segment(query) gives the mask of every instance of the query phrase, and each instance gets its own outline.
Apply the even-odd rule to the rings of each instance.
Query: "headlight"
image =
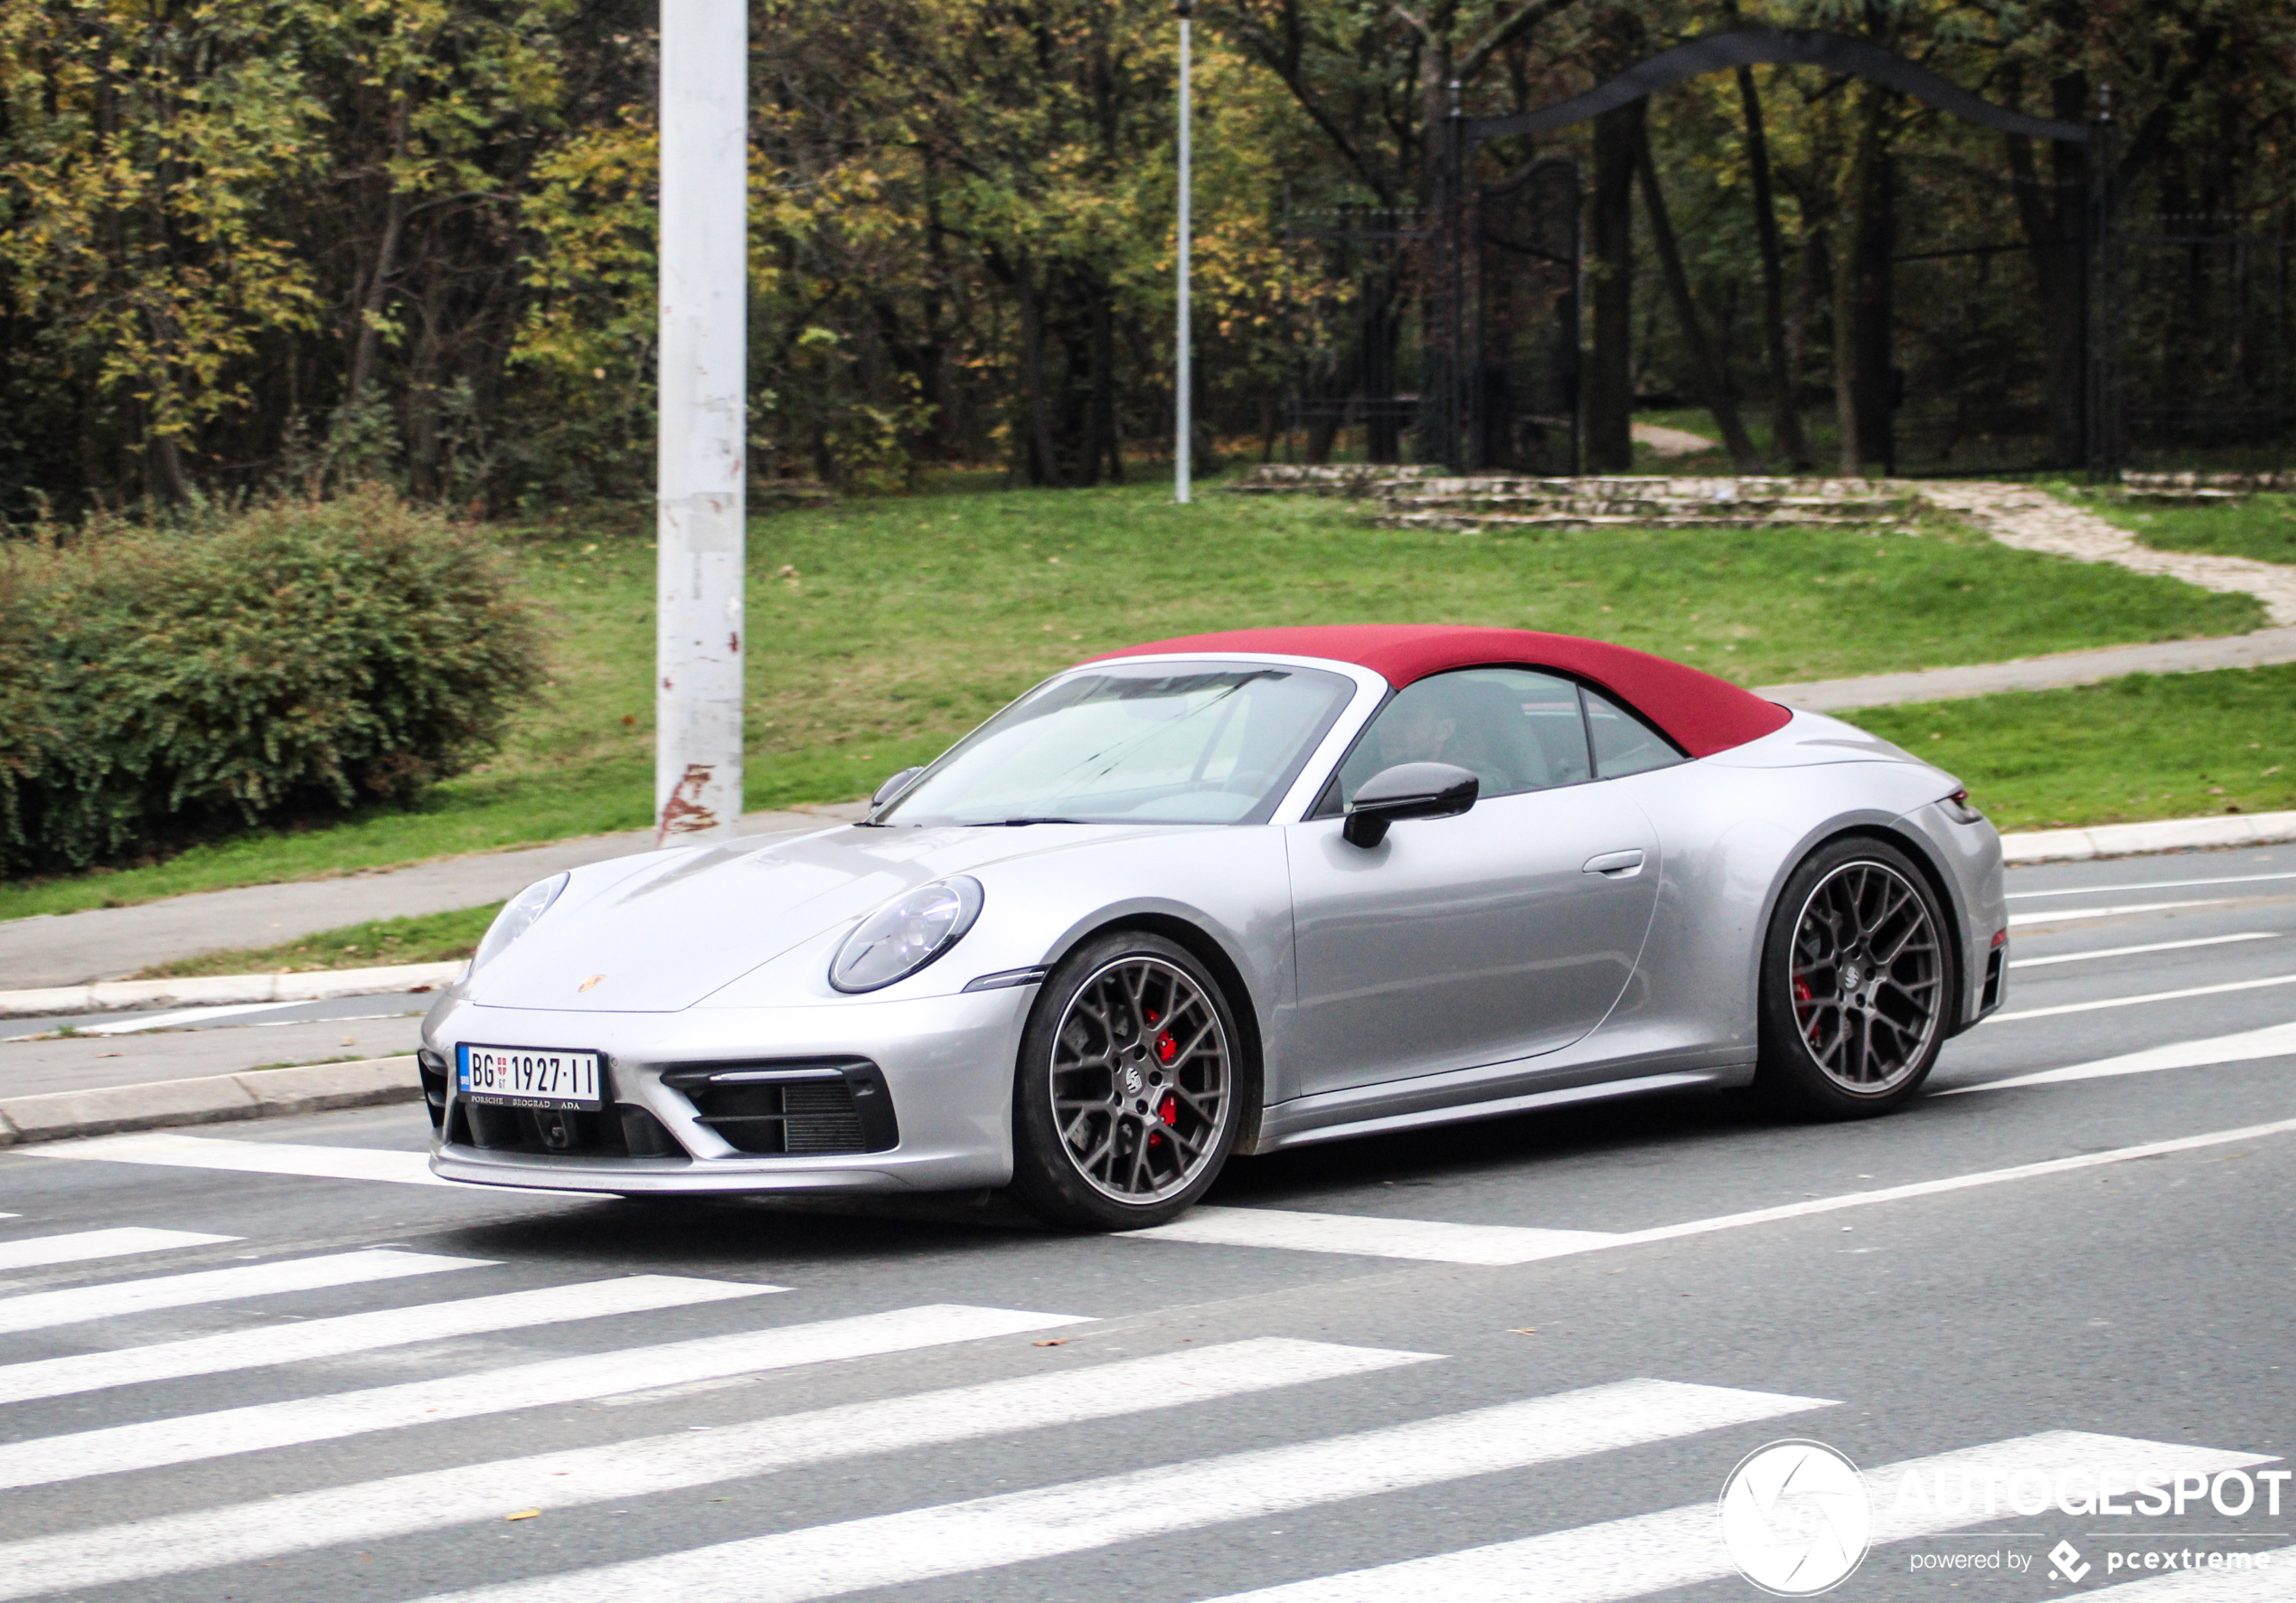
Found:
[[[471,965],[474,973],[532,928],[563,891],[571,876],[565,872],[527,887],[504,905],[478,945]]]
[[[977,881],[962,874],[909,890],[867,916],[841,946],[830,967],[830,984],[842,993],[862,993],[885,987],[923,968],[948,950],[971,927],[983,906],[983,891]]]

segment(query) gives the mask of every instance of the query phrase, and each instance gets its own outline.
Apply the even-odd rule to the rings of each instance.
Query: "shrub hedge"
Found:
[[[372,487],[325,503],[283,501],[168,528],[97,523],[75,533],[7,541],[0,553],[0,868],[15,874],[86,868],[243,826],[345,811],[366,801],[408,801],[430,781],[460,771],[496,744],[513,709],[540,681],[539,634],[503,560],[483,537]]]

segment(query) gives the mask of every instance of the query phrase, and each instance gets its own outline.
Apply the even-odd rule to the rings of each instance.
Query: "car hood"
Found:
[[[466,982],[468,1000],[488,1006],[616,1013],[682,1011],[805,940],[860,917],[906,889],[955,872],[979,872],[1004,862],[1188,826],[1089,825],[912,828],[850,825],[772,843],[652,853],[579,869],[560,900],[529,931]]]

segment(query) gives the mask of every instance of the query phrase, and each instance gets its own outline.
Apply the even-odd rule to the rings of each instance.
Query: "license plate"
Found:
[[[598,1053],[463,1044],[459,1049],[458,1095],[471,1102],[504,1106],[596,1111],[601,1107],[599,1061]]]

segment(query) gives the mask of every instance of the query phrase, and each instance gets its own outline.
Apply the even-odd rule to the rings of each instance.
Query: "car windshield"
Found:
[[[915,826],[1039,823],[1224,824],[1264,822],[1354,691],[1350,678],[1316,669],[1201,662],[1113,666],[1071,674],[1039,686],[962,741],[873,821]]]

